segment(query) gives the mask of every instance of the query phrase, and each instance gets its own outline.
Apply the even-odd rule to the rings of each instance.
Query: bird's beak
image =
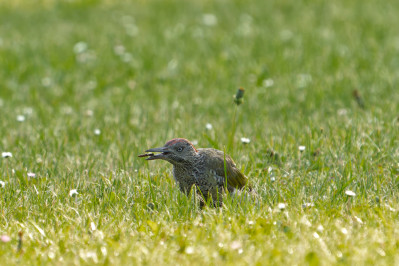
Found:
[[[154,148],[146,150],[145,152],[159,152],[159,154],[150,154],[148,158],[146,160],[164,159],[169,152],[169,149],[166,147],[160,147],[158,148]]]

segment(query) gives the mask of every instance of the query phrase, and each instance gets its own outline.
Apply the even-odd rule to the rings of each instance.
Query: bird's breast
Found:
[[[197,174],[195,170],[179,167],[174,166],[173,171],[173,175],[176,182],[181,186],[186,187],[190,187],[195,184],[196,184],[197,176]]]

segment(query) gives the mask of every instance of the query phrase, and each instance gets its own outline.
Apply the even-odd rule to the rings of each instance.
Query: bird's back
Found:
[[[224,178],[222,179],[227,179],[227,185],[239,189],[244,187],[247,183],[247,177],[239,170],[231,157],[222,151],[216,149],[210,148],[201,148],[197,150],[200,155],[202,163],[208,168],[215,172],[215,174]]]

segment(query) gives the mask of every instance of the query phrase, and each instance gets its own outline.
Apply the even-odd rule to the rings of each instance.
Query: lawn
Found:
[[[312,1],[308,0],[195,1],[161,0],[137,1],[12,1],[0,0],[0,204],[0,259],[1,263],[25,265],[35,264],[178,265],[270,265],[395,265],[399,264],[399,26],[399,2],[395,0]],[[174,137],[184,137],[195,142],[197,147],[214,147],[228,152],[249,179],[257,194],[256,200],[243,194],[242,198],[226,197],[222,208],[199,208],[194,197],[185,197],[174,183],[170,164],[159,161],[148,162],[136,156],[149,148],[158,147]],[[245,88],[244,102],[237,107],[232,98],[240,86]],[[243,143],[240,138],[248,138],[251,143]],[[234,132],[234,142],[228,144]]]

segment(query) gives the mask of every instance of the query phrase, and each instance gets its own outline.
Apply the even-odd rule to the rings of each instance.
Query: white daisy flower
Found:
[[[242,137],[241,140],[242,143],[245,144],[249,144],[250,143],[250,139],[248,138]]]
[[[69,195],[70,197],[74,197],[78,195],[79,193],[78,194],[77,189],[72,189],[71,191],[70,189]]]
[[[214,14],[203,14],[202,21],[204,25],[208,26],[212,26],[216,25],[218,21],[217,18]]]
[[[356,193],[350,190],[346,190],[348,191],[345,191],[345,193],[347,196],[354,197],[356,196]]]
[[[35,178],[36,176],[36,174],[31,172],[27,173],[27,176],[31,178]]]
[[[75,44],[73,50],[76,53],[74,54],[79,54],[85,52],[88,48],[88,47],[87,43],[83,42],[79,42]]]
[[[18,122],[24,122],[26,118],[25,117],[24,115],[18,115],[16,119],[17,119]]]
[[[284,210],[286,208],[286,204],[284,203],[278,203],[278,207],[280,210]]]
[[[2,152],[2,157],[5,158],[13,157],[12,153],[10,152]]]

